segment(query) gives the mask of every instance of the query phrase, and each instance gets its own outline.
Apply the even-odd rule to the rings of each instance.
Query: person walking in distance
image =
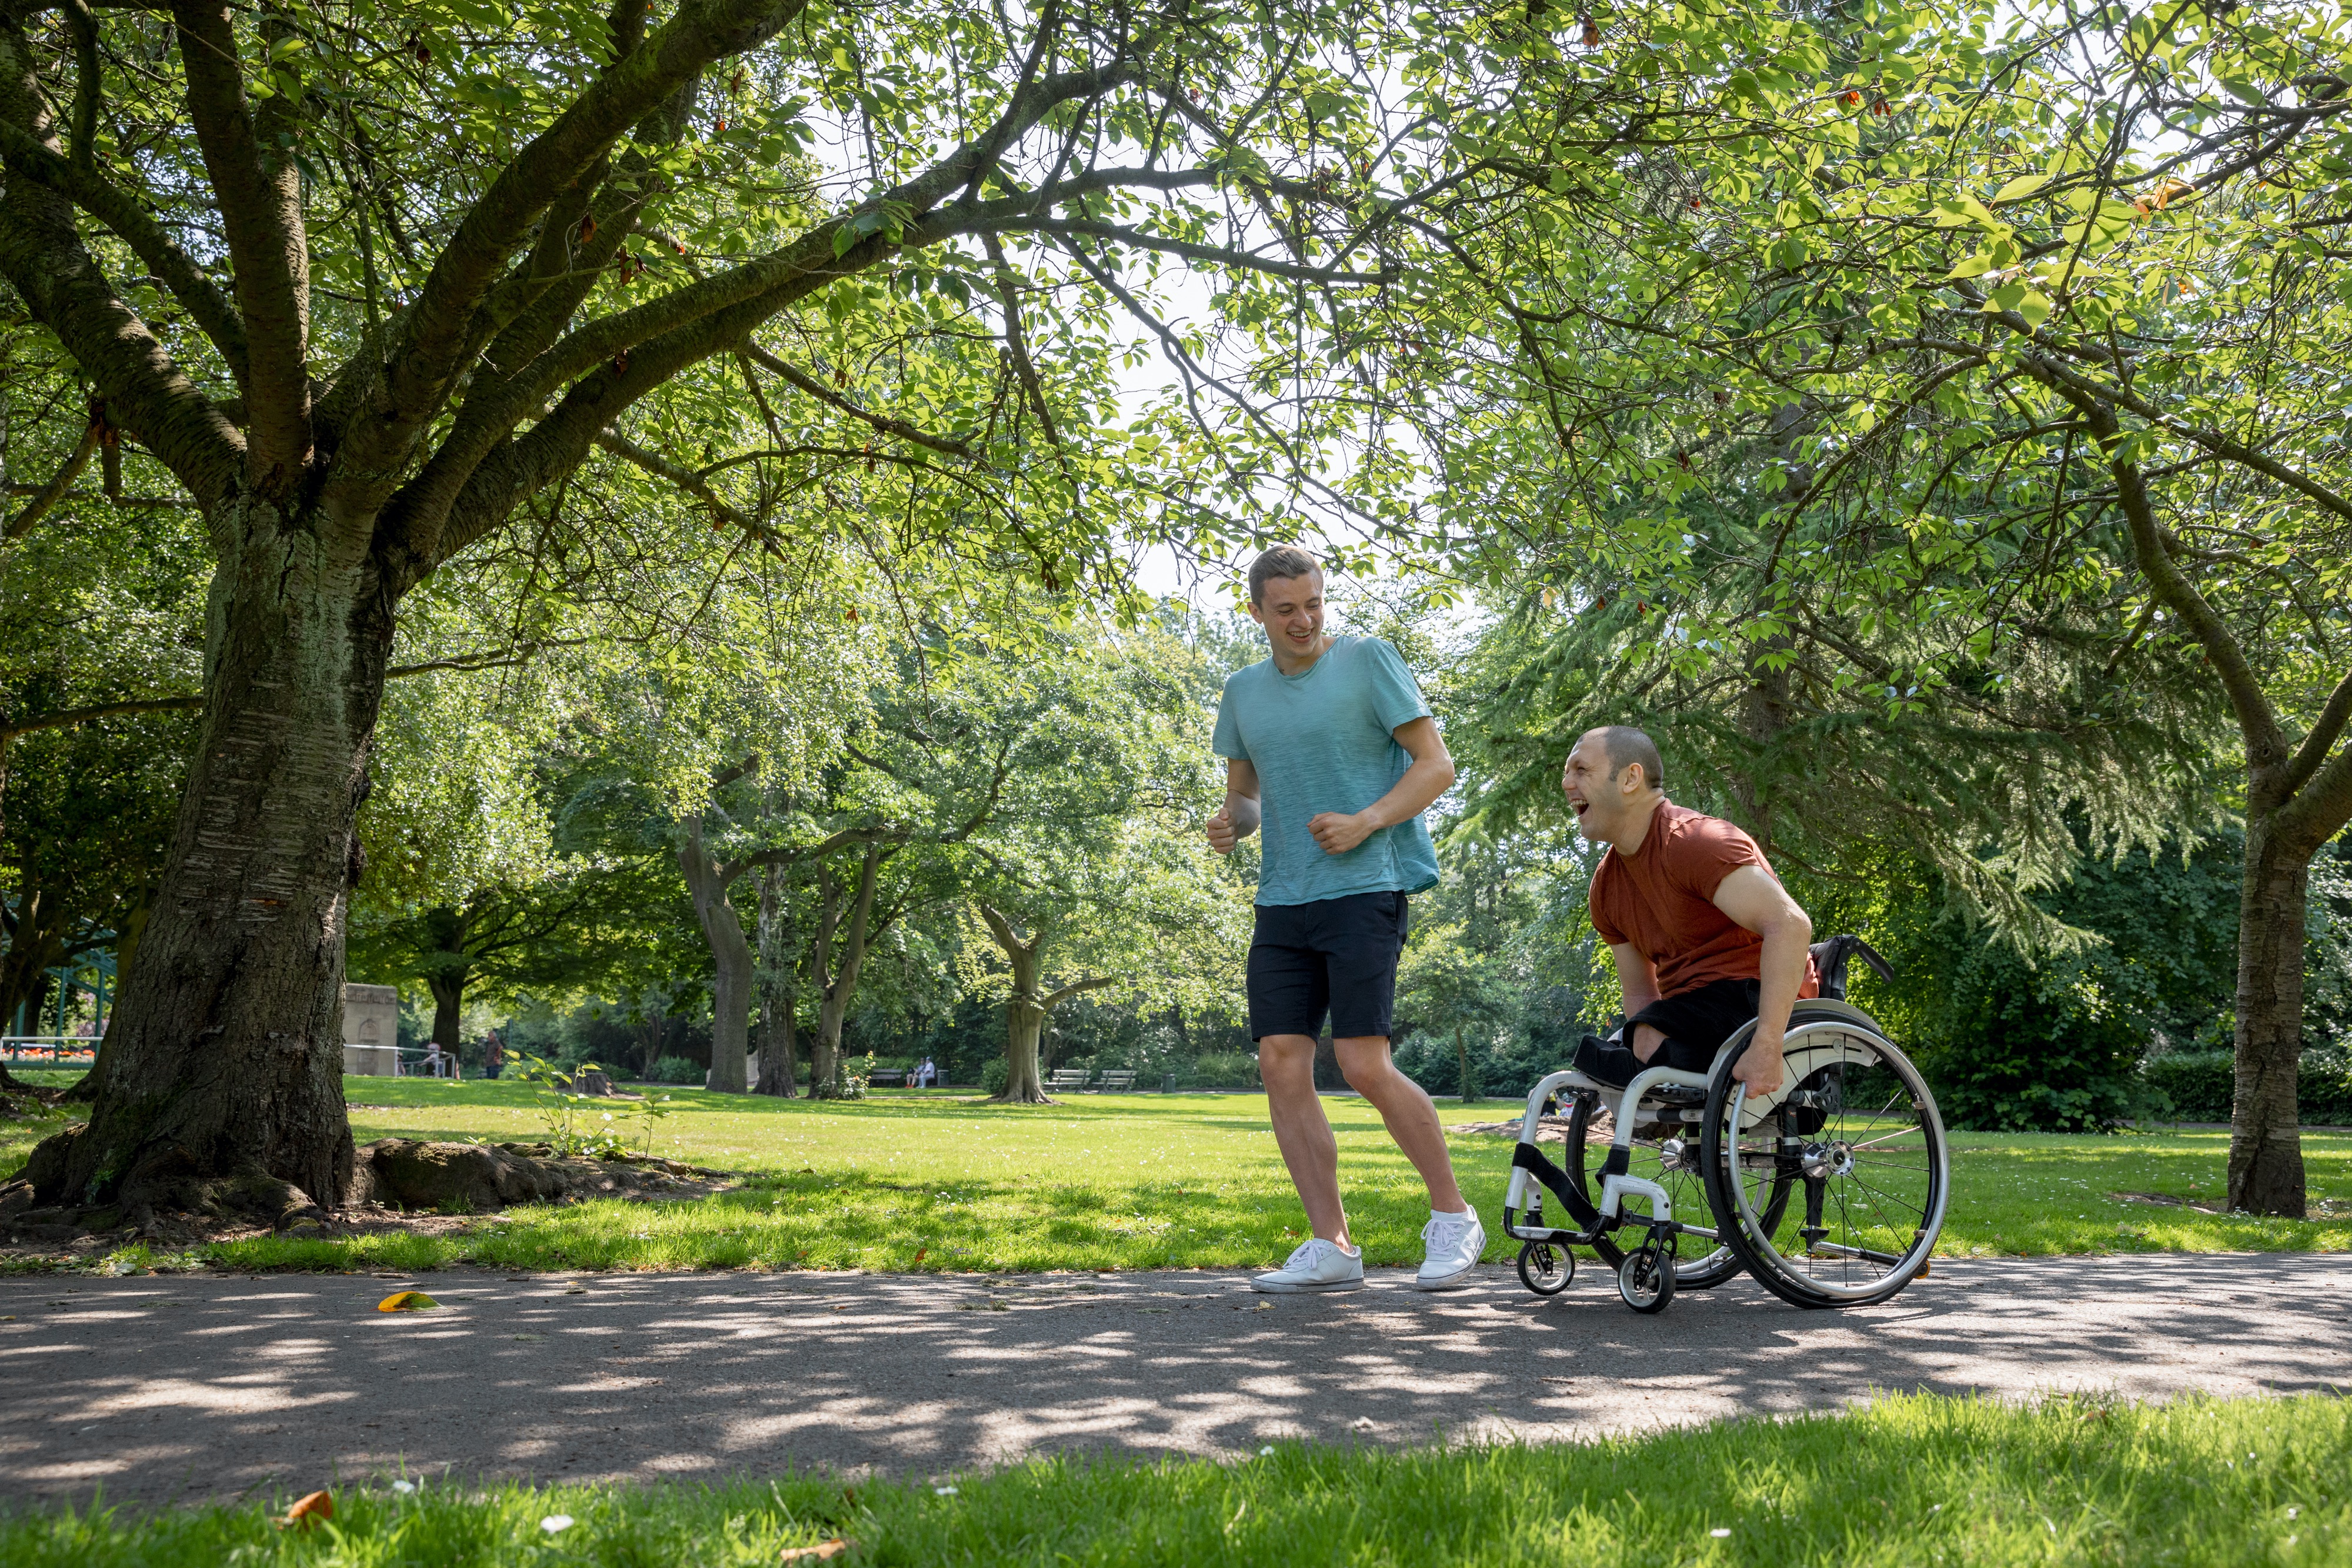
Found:
[[[1351,1242],[1338,1179],[1336,1140],[1314,1087],[1315,1048],[1328,1014],[1341,1073],[1380,1112],[1390,1134],[1426,1183],[1432,1207],[1418,1288],[1466,1286],[1485,1247],[1485,1232],[1457,1187],[1438,1117],[1428,1095],[1392,1064],[1390,1036],[1396,967],[1407,933],[1407,898],[1438,882],[1434,849],[1421,815],[1454,780],[1454,766],[1412,678],[1394,647],[1379,639],[1326,635],[1320,563],[1304,549],[1283,546],[1262,553],[1249,570],[1250,613],[1266,631],[1271,657],[1232,674],[1223,689],[1213,745],[1228,767],[1225,806],[1205,824],[1211,847],[1226,855],[1253,831],[1263,833],[1254,936],[1247,965],[1248,1010],[1277,1144],[1305,1207],[1312,1234],[1279,1269],[1254,1279],[1255,1289],[1276,1292],[1351,1290],[1363,1284],[1362,1251]]]

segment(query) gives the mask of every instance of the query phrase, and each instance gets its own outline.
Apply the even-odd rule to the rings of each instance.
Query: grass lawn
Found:
[[[521,1269],[761,1267],[1012,1270],[1257,1266],[1280,1260],[1304,1224],[1255,1095],[1084,1095],[1053,1107],[992,1107],[956,1092],[888,1092],[858,1103],[732,1097],[679,1089],[657,1134],[656,1152],[746,1175],[740,1189],[694,1202],[649,1205],[605,1201],[483,1217],[460,1235],[317,1241],[268,1239],[207,1249],[214,1260],[233,1266],[422,1269],[459,1262]],[[2119,1191],[2219,1205],[2228,1134],[2149,1132],[2109,1136],[1954,1134],[1954,1197],[1938,1250],[1950,1257],[2108,1251],[2352,1250],[2352,1138],[2305,1137],[2313,1220],[2235,1218],[2116,1199]],[[347,1078],[356,1137],[520,1139],[544,1131],[522,1084]],[[1426,1207],[1419,1183],[1363,1102],[1328,1099],[1356,1234],[1374,1265],[1416,1264]],[[1507,1138],[1464,1134],[1454,1140],[1458,1169],[1475,1206],[1492,1220],[1508,1176]],[[0,1124],[0,1170],[11,1170],[54,1122]],[[1513,1107],[1492,1100],[1473,1107],[1440,1102],[1446,1123],[1501,1119]],[[117,1266],[157,1261],[136,1250],[115,1259]]]
[[[1601,1443],[1407,1451],[1285,1448],[1244,1463],[1049,1460],[941,1484],[798,1479],[721,1488],[509,1487],[338,1490],[332,1526],[281,1531],[265,1503],[232,1510],[0,1516],[0,1560],[20,1568],[215,1563],[313,1564],[770,1564],[783,1549],[845,1535],[859,1544],[839,1562],[880,1564],[2343,1564],[2352,1561],[2352,1407],[2336,1398],[2175,1403],[2159,1408],[2061,1399],[2030,1409],[1926,1396],[1890,1397],[1860,1413],[1769,1423],[1737,1423]]]

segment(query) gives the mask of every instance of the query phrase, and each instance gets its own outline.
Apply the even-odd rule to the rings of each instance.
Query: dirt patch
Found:
[[[564,1204],[610,1197],[652,1202],[699,1198],[740,1185],[727,1173],[639,1155],[614,1158],[558,1157],[549,1145],[485,1145],[385,1138],[356,1150],[351,1202],[340,1211],[310,1210],[270,1224],[227,1207],[209,1211],[153,1209],[131,1217],[113,1207],[88,1208],[36,1206],[28,1181],[0,1186],[0,1265],[47,1257],[68,1261],[140,1242],[174,1248],[273,1235],[336,1239],[394,1232],[428,1236],[459,1234],[478,1223],[508,1218],[500,1210],[523,1204]]]
[[[2206,1215],[2220,1215],[2225,1213],[2223,1209],[2190,1202],[2185,1199],[2166,1195],[2149,1193],[2117,1191],[2106,1195],[2111,1201],[2186,1208]]]
[[[1458,1134],[1508,1136],[1516,1140],[1523,1128],[1523,1118],[1515,1118],[1506,1121],[1456,1124],[1446,1130]],[[1565,1145],[1570,1124],[1570,1118],[1559,1115],[1544,1115],[1539,1120],[1537,1143]],[[1608,1144],[1613,1136],[1613,1122],[1611,1113],[1604,1110],[1596,1113],[1588,1124],[1586,1137],[1587,1144]]]

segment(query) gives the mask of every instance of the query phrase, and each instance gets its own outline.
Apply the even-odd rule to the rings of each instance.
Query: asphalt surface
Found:
[[[1538,1301],[1501,1268],[1465,1291],[1423,1295],[1389,1270],[1359,1292],[1315,1297],[1256,1297],[1241,1275],[1195,1272],[991,1277],[825,1274],[299,1276],[0,1279],[0,1498],[11,1501],[192,1502],[281,1495],[377,1477],[688,1479],[810,1469],[932,1476],[1067,1449],[1234,1457],[1284,1439],[1391,1443],[1585,1437],[1750,1414],[1831,1409],[1883,1390],[2110,1391],[2135,1397],[2332,1389],[2352,1383],[2352,1257],[2270,1255],[1946,1261],[1889,1305],[1844,1312],[1801,1312],[1743,1280],[1645,1318],[1622,1308],[1605,1272],[1589,1265],[1564,1296]],[[445,1303],[430,1312],[382,1314],[378,1300],[413,1283]]]

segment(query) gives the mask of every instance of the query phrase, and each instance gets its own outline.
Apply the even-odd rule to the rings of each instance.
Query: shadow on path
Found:
[[[812,1468],[934,1474],[1066,1449],[1234,1456],[1281,1439],[1381,1442],[1583,1437],[1741,1415],[1832,1408],[1877,1390],[2114,1391],[2133,1397],[2326,1389],[2352,1382],[2352,1256],[2240,1255],[1946,1262],[1890,1305],[1844,1313],[1797,1312],[1743,1280],[1645,1318],[1622,1309],[1605,1273],[1589,1267],[1564,1296],[1539,1302],[1498,1269],[1465,1292],[1417,1294],[1402,1270],[1376,1270],[1371,1289],[1323,1297],[1257,1297],[1238,1274],[1193,1272],[1007,1277],[786,1274],[317,1277],[0,1280],[0,1497],[22,1500],[218,1501],[388,1473],[560,1479],[698,1479]],[[412,1281],[446,1303],[432,1313],[380,1314],[374,1302]]]

